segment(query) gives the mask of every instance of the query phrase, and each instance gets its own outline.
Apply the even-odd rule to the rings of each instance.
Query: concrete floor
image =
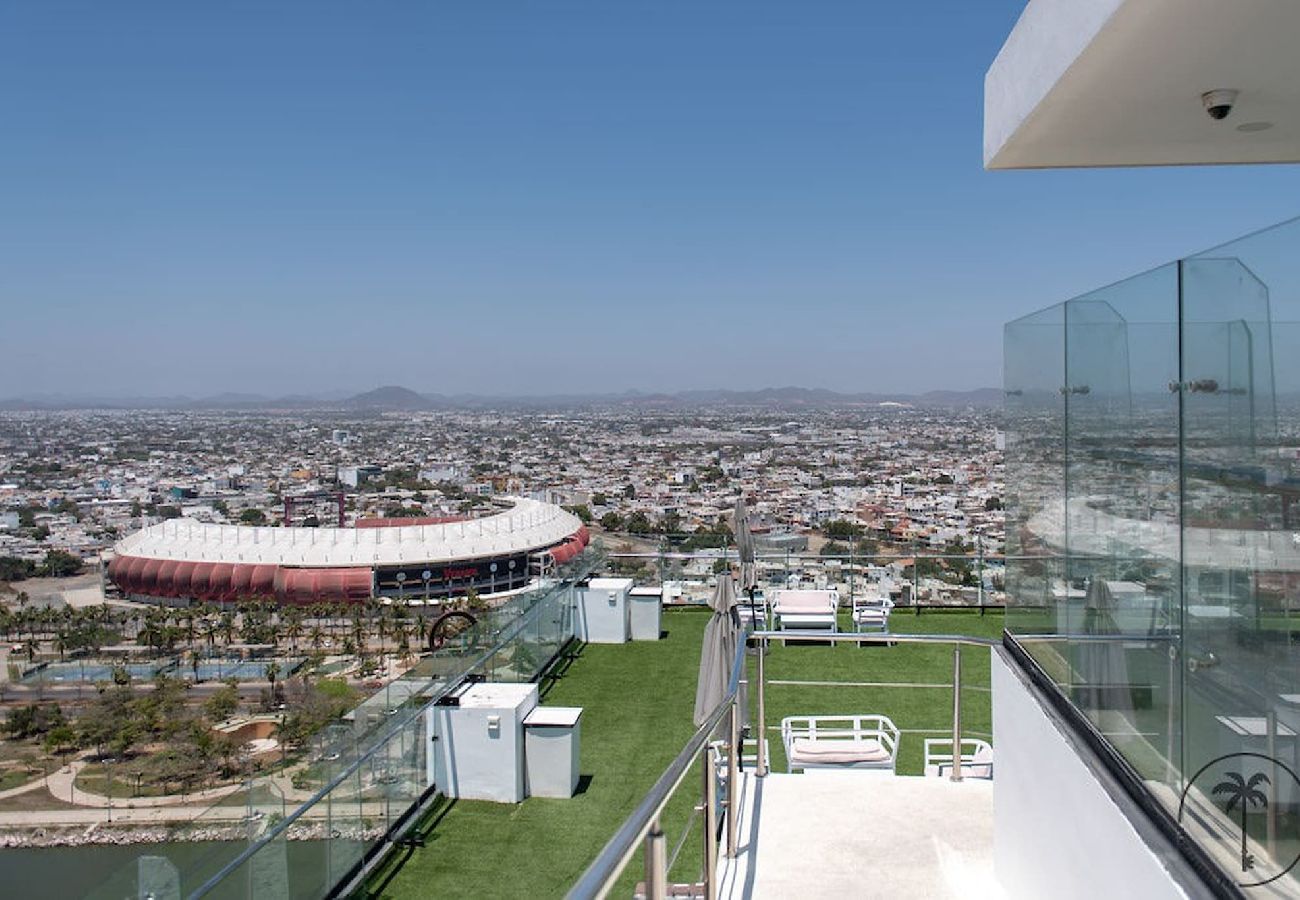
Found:
[[[762,780],[743,772],[737,859],[720,859],[720,898],[912,898],[1005,898],[993,872],[993,783],[975,778],[955,784],[943,778],[902,777],[871,771],[815,770],[801,774],[771,774]]]

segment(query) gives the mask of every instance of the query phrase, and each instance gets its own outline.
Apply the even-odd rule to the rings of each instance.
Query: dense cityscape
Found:
[[[604,569],[662,589],[666,604],[704,604],[735,552],[731,513],[739,497],[747,502],[763,580],[775,584],[832,586],[849,595],[891,591],[898,602],[952,604],[1001,602],[1002,466],[996,415],[988,409],[918,408],[894,404],[815,408],[704,406],[686,409],[645,409],[598,405],[550,410],[183,411],[147,410],[11,411],[0,415],[0,625],[6,639],[0,693],[8,715],[0,766],[0,820],[54,831],[6,830],[10,844],[75,841],[58,826],[113,815],[112,807],[197,791],[200,806],[259,771],[279,785],[284,797],[303,799],[320,785],[323,736],[374,724],[357,710],[390,707],[392,687],[425,671],[434,615],[456,607],[487,611],[507,601],[509,593],[431,602],[317,603],[285,606],[251,593],[216,603],[131,596],[109,576],[109,562],[123,539],[166,523],[344,529],[384,523],[473,520],[507,497],[527,497],[566,508],[597,536]]]
[[[364,518],[464,514],[494,494],[530,495],[580,509],[585,520],[610,532],[689,534],[711,530],[742,494],[748,499],[756,531],[811,536],[814,550],[827,522],[851,522],[876,543],[910,549],[981,546],[990,555],[1001,551],[1001,470],[994,415],[986,410],[920,410],[896,404],[882,409],[763,410],[703,409],[679,412],[600,410],[518,414],[493,412],[264,414],[139,411],[0,413],[0,554],[40,564],[51,549],[71,553],[90,566],[125,533],[170,518],[262,525],[283,523],[285,500],[344,490],[343,525]],[[333,525],[334,511],[305,511],[314,524]]]

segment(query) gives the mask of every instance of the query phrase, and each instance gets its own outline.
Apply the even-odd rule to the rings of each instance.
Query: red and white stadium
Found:
[[[522,589],[538,576],[584,552],[590,538],[580,519],[558,506],[524,498],[502,498],[506,509],[491,515],[450,521],[446,518],[363,520],[354,528],[264,527],[207,524],[176,518],[139,531],[118,542],[107,568],[108,577],[126,597],[170,604],[193,602],[229,603],[244,599],[271,598],[282,603],[361,602],[371,598],[398,598],[414,602],[466,595],[471,589],[485,596]]]

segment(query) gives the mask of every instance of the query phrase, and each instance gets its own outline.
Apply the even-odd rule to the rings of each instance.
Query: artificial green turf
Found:
[[[511,897],[561,897],[600,850],[693,733],[692,714],[700,648],[707,611],[683,611],[665,615],[666,641],[612,645],[586,645],[566,673],[552,685],[542,700],[547,705],[583,707],[581,742],[581,774],[590,778],[581,794],[567,800],[530,798],[517,806],[471,801],[455,801],[426,836],[426,845],[401,864],[401,856],[367,886],[379,896],[395,898],[438,896]]]
[[[566,892],[689,739],[701,643],[708,610],[669,610],[663,619],[668,638],[662,642],[588,646],[542,698],[546,705],[582,706],[581,773],[591,778],[580,795],[568,800],[529,798],[517,806],[461,800],[434,811],[421,826],[425,847],[399,852],[367,882],[366,891],[375,897],[561,897]],[[767,719],[776,772],[784,769],[778,727],[782,715],[885,712],[902,729],[932,729],[935,737],[951,732],[951,690],[939,689],[768,686]],[[838,681],[951,682],[952,649],[926,646],[863,647],[819,646],[773,647],[767,659],[768,679]],[[677,881],[695,881],[700,864],[701,826],[691,807],[699,801],[700,774],[696,767],[661,817],[671,853],[689,822],[694,822],[671,875]],[[892,623],[896,632],[967,634],[996,637],[1002,628],[1000,613],[897,612]],[[988,651],[963,650],[964,714],[966,734],[990,731]],[[923,735],[906,733],[900,743],[900,772],[919,773]],[[640,876],[640,858],[632,858],[618,893],[627,894]]]

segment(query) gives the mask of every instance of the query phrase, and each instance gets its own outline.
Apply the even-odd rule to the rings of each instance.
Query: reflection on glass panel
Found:
[[[1056,632],[1055,608],[1067,585],[1059,562],[1059,541],[1053,541],[1052,534],[1063,534],[1065,489],[1064,348],[1064,305],[1058,305],[1008,324],[1004,330],[1005,360],[1007,557],[1018,561],[1006,568],[1007,622],[1012,631],[1024,634],[1047,634]],[[1069,677],[1063,667],[1043,666],[1060,684]]]
[[[1293,222],[1028,316],[1006,326],[1008,528],[1008,628],[1163,805],[1240,885],[1274,881],[1284,892],[1295,891],[1300,841],[1300,661],[1294,629],[1300,597],[1300,518],[1292,508],[1300,491],[1300,254],[1300,223]]]
[[[331,883],[338,884],[345,880],[358,864],[365,849],[370,826],[363,812],[364,797],[363,768],[358,768],[336,786],[330,793],[328,803],[328,858]]]

